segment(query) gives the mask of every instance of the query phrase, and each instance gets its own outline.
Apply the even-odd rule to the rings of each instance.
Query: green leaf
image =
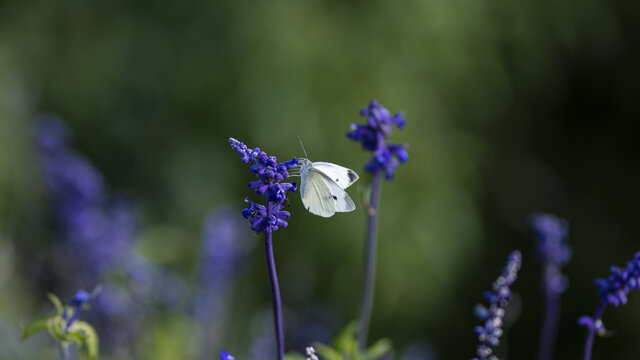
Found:
[[[83,344],[87,339],[87,337],[84,332],[70,330],[68,333],[69,338],[80,344]]]
[[[362,205],[364,205],[362,207],[367,213],[370,211],[370,207],[371,195],[372,189],[371,180],[369,179],[365,186],[362,186],[358,187],[358,191]]]
[[[99,353],[99,341],[98,336],[95,330],[89,323],[82,321],[75,321],[72,326],[72,332],[76,334],[82,334],[85,338],[83,342],[82,342],[86,349],[87,355],[88,360],[97,360]]]
[[[25,327],[21,336],[21,341],[27,338],[33,334],[39,331],[47,329],[49,321],[55,317],[54,314],[50,316],[46,316],[37,318],[33,320],[28,324]]]
[[[315,343],[314,346],[317,352],[323,359],[328,360],[342,360],[342,357],[340,353],[331,347],[327,345],[319,343]]]
[[[386,339],[381,339],[372,345],[367,349],[366,354],[368,359],[378,359],[392,350],[392,345],[390,340]]]
[[[354,322],[347,324],[340,334],[336,338],[334,341],[334,345],[336,349],[340,350],[344,350],[351,349],[357,345],[356,335],[357,331],[357,324]]]
[[[47,323],[47,329],[51,336],[57,340],[63,342],[68,342],[73,340],[69,336],[64,327],[65,327],[64,322],[61,316],[52,316]]]
[[[51,293],[47,293],[47,296],[49,300],[53,303],[56,309],[57,315],[61,315],[63,312],[63,308],[64,310],[62,303],[58,297]]]

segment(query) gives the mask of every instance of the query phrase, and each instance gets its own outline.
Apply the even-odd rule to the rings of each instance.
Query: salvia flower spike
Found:
[[[386,179],[389,180],[393,179],[394,173],[400,163],[405,163],[408,159],[407,146],[404,144],[398,144],[386,142],[387,138],[391,135],[391,128],[393,124],[400,129],[404,128],[406,123],[402,113],[391,114],[386,108],[379,104],[377,100],[371,100],[367,108],[361,109],[360,114],[368,120],[363,124],[351,124],[351,131],[347,133],[347,137],[355,141],[359,141],[364,149],[373,153],[372,157],[365,166],[365,170],[376,175],[379,172],[384,172]]]
[[[392,126],[396,126],[401,130],[405,125],[404,115],[400,112],[393,115],[376,100],[371,100],[368,106],[360,111],[361,116],[366,117],[366,122],[362,124],[350,124],[351,131],[346,134],[348,138],[361,143],[362,148],[373,153],[370,159],[364,166],[365,170],[373,174],[371,185],[371,196],[369,201],[367,231],[365,242],[365,271],[358,338],[358,345],[360,350],[365,350],[373,303],[377,236],[377,216],[382,173],[388,181],[393,179],[395,171],[400,163],[404,163],[408,160],[407,145],[391,143],[386,141],[391,134]]]
[[[242,215],[250,221],[251,227],[257,233],[265,233],[265,247],[269,278],[271,283],[278,360],[284,360],[284,336],[281,299],[273,252],[272,239],[272,233],[282,227],[287,227],[287,220],[290,216],[289,212],[281,209],[288,204],[286,193],[296,191],[297,186],[295,182],[288,183],[282,182],[290,176],[288,171],[298,167],[298,162],[295,158],[278,164],[276,157],[269,156],[258,148],[251,149],[237,139],[229,138],[230,146],[240,155],[243,163],[251,163],[249,171],[259,179],[249,183],[249,188],[262,195],[266,201],[265,205],[255,203],[247,199],[244,200],[249,203],[249,207],[242,211]]]
[[[602,298],[597,308],[592,317],[586,316],[581,317],[578,321],[579,325],[587,327],[587,332],[582,359],[587,360],[591,359],[591,355],[595,333],[605,335],[606,331],[601,318],[607,305],[611,305],[617,307],[626,304],[628,300],[627,297],[630,291],[640,289],[640,252],[638,252],[631,261],[628,262],[626,267],[622,269],[618,267],[612,266],[610,270],[612,274],[605,279],[600,278],[595,280],[595,285],[599,287],[598,295]]]
[[[520,252],[515,249],[509,256],[501,275],[496,279],[491,290],[484,293],[484,297],[489,306],[478,304],[474,309],[474,313],[480,320],[485,321],[483,325],[475,327],[474,331],[478,337],[479,344],[476,350],[476,356],[471,360],[498,360],[498,358],[494,353],[494,349],[499,343],[504,331],[503,325],[506,309],[512,298],[511,286],[515,281],[522,262],[522,257]]]
[[[270,233],[288,225],[286,220],[290,218],[290,213],[281,209],[287,204],[286,192],[296,192],[297,186],[295,182],[281,182],[290,176],[288,171],[298,166],[298,159],[292,159],[278,164],[275,156],[269,156],[258,148],[251,149],[236,139],[230,138],[229,141],[232,147],[241,157],[242,162],[252,164],[248,170],[259,179],[249,183],[249,188],[262,195],[266,198],[266,206],[244,199],[249,205],[241,214],[250,221],[251,228],[258,233]]]
[[[561,268],[568,263],[571,257],[571,250],[566,241],[568,230],[568,223],[564,220],[550,214],[536,214],[531,217],[531,225],[536,241],[536,252],[543,265],[545,304],[545,314],[538,347],[538,360],[546,360],[551,359],[557,332],[557,328],[560,310],[560,296],[566,289],[568,285],[568,279],[561,273]]]

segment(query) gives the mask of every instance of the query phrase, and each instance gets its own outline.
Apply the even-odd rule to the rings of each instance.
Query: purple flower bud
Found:
[[[78,290],[74,296],[71,300],[71,303],[75,306],[81,306],[86,303],[91,299],[91,294],[83,290]]]
[[[224,351],[220,351],[220,360],[235,360],[234,356]]]

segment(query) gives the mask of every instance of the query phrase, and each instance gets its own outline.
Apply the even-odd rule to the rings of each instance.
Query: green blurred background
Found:
[[[398,169],[395,180],[382,184],[378,271],[371,339],[390,337],[398,351],[419,340],[430,343],[440,359],[470,358],[476,345],[471,309],[498,274],[510,250],[523,250],[524,262],[513,312],[518,315],[500,351],[513,359],[533,359],[541,320],[540,265],[535,259],[526,220],[533,211],[551,212],[569,220],[574,257],[567,270],[571,285],[564,297],[556,359],[578,358],[585,331],[576,325],[577,317],[593,312],[598,301],[593,278],[607,275],[609,264],[623,265],[639,248],[640,223],[639,110],[640,2],[592,0],[576,1],[311,1],[278,0],[266,2],[202,1],[183,2],[72,0],[4,1],[0,5],[0,344],[9,358],[50,358],[51,341],[44,335],[19,343],[20,324],[48,309],[42,283],[34,281],[33,255],[46,256],[48,201],[32,140],[35,116],[49,111],[63,117],[73,132],[72,144],[102,171],[111,191],[133,196],[142,222],[137,250],[152,262],[178,270],[187,281],[193,277],[204,217],[209,210],[228,205],[240,216],[251,175],[226,142],[231,136],[284,160],[303,155],[296,137],[301,136],[311,159],[334,162],[358,170],[363,179],[349,193],[359,199],[368,179],[361,170],[369,155],[344,136],[352,122],[363,122],[357,112],[374,97],[393,112],[404,111],[408,127],[393,134],[391,141],[409,143],[410,160]],[[275,251],[286,312],[297,314],[317,306],[334,315],[335,331],[357,317],[361,286],[365,213],[361,210],[324,220],[303,210],[297,193],[292,196],[290,227],[275,234]],[[246,359],[261,317],[269,318],[271,300],[262,246],[258,237],[243,272],[236,278],[225,322],[215,339],[216,345]],[[137,357],[152,359],[193,357],[192,321],[178,309],[164,309],[150,318]],[[615,338],[597,339],[594,358],[635,359],[640,348],[636,330],[640,320],[640,300],[633,295],[625,308],[607,310],[605,324],[616,331]]]

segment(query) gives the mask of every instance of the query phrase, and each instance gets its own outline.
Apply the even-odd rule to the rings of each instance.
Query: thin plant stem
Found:
[[[588,330],[585,340],[584,350],[583,355],[583,360],[591,360],[592,349],[596,328],[595,330],[595,326],[590,326]],[[602,299],[595,312],[592,318],[594,323],[601,318],[607,303],[606,299]]]
[[[280,293],[276,270],[274,255],[273,256],[272,232],[265,232],[265,247],[267,263],[273,299],[274,322],[275,324],[278,360],[284,360],[284,335],[283,331],[282,308]],[[269,214],[271,211],[271,203],[267,202],[266,207]]]
[[[538,360],[551,360],[556,339],[560,308],[560,298],[559,294],[551,293],[551,294],[547,292],[545,308],[545,312],[538,350]]]
[[[60,345],[61,353],[62,360],[70,360],[69,351],[69,345],[66,343],[62,343],[61,341]]]
[[[375,279],[377,236],[377,222],[378,208],[382,178],[382,172],[377,172],[374,176],[372,182],[371,197],[368,212],[367,232],[365,242],[365,273],[364,286],[362,298],[360,322],[358,337],[358,345],[361,350],[366,350],[368,333],[370,324],[373,301],[373,296]]]

